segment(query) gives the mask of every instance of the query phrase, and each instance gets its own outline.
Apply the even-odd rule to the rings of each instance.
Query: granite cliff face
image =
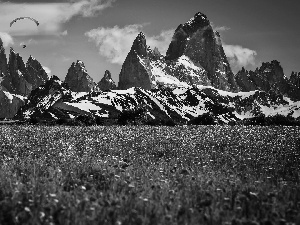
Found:
[[[22,106],[25,104],[25,100],[22,96],[9,93],[10,92],[6,91],[0,87],[0,118],[13,118],[20,108]]]
[[[196,66],[187,56],[182,56],[175,60],[166,60],[160,53],[157,48],[151,49],[146,43],[146,39],[144,34],[140,33],[135,40],[129,53],[122,67],[119,77],[119,82],[118,89],[127,89],[131,87],[140,87],[147,90],[162,87],[177,87],[199,85],[209,85],[211,84],[207,76],[207,72],[200,66]]]
[[[131,87],[140,87],[144,89],[151,89],[150,81],[151,71],[149,70],[150,62],[148,56],[148,52],[145,35],[141,31],[134,41],[130,51],[127,56],[124,62],[120,73],[119,78],[118,89],[127,89]]]
[[[300,99],[300,90],[298,84],[299,80],[298,79],[298,75],[293,73],[289,79],[285,76],[283,70],[278,61],[274,60],[270,62],[263,63],[259,69],[258,68],[254,71],[247,71],[243,68],[242,70],[237,73],[235,78],[240,88],[240,90],[246,92],[255,90],[259,90],[267,92],[271,92],[276,94],[280,94],[291,98],[291,99],[299,101]]]
[[[98,82],[97,87],[102,91],[109,90],[113,90],[117,89],[117,88],[114,81],[113,81],[110,71],[106,70],[103,78]]]
[[[83,62],[79,60],[77,60],[77,63],[73,62],[71,66],[68,70],[68,72],[65,78],[65,83],[67,83],[71,90],[77,92],[89,92],[95,89],[96,87],[96,83],[94,83],[92,78],[88,75],[87,71]]]
[[[291,84],[292,85],[297,88],[300,89],[300,72],[296,73],[298,72],[292,72],[292,73],[289,80]]]
[[[31,56],[30,56],[26,64],[27,74],[26,72],[24,76],[25,78],[31,85],[32,83],[32,91],[40,86],[45,84],[47,80],[49,80],[48,74],[45,71],[42,66],[36,59]]]
[[[213,30],[206,16],[198,12],[195,16],[183,25],[179,25],[174,34],[173,39],[169,47],[165,58],[160,54],[157,48],[151,50],[147,45],[145,35],[141,32],[134,41],[131,49],[123,65],[119,78],[119,89],[125,89],[132,87],[140,87],[147,89],[156,88],[162,86],[167,86],[176,87],[180,86],[209,85],[222,90],[235,91],[239,90],[222,46],[219,34]]]
[[[1,37],[0,40],[0,77],[2,77],[3,78],[7,72],[7,60],[4,47],[3,44]],[[1,86],[1,81],[0,84]]]
[[[8,63],[2,41],[0,37],[0,96],[0,118],[12,118],[20,107],[23,105],[26,98],[31,92],[33,90],[41,85],[45,84],[48,79],[48,75],[47,74],[39,62],[35,58],[30,57],[25,65],[21,56],[17,53],[11,48],[9,56],[9,60]]]
[[[178,26],[174,34],[170,45],[166,54],[166,60],[174,60],[184,55],[188,57],[195,65],[203,67],[207,73],[208,78],[211,82],[212,86],[219,89],[229,91],[237,91],[238,88],[236,83],[228,61],[223,49],[219,33],[213,31],[209,21],[205,15],[199,12],[187,22]]]
[[[22,59],[22,57],[11,48],[10,51],[8,66],[7,72],[3,79],[2,84],[10,93],[17,94],[25,96],[29,95],[32,89],[32,84],[31,84],[24,78],[28,76],[26,67]]]

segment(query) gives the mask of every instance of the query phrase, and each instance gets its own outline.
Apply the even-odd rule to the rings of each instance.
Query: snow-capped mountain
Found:
[[[147,46],[145,36],[142,32],[137,36],[133,43],[132,47],[126,58],[119,76],[119,89],[126,89],[132,87],[140,87],[146,89],[156,88],[160,86],[183,87],[191,87],[195,85],[203,85],[212,86],[221,90],[234,91],[238,90],[233,74],[223,49],[219,34],[213,31],[209,21],[205,15],[201,13],[197,13],[194,17],[184,24],[179,25],[175,32],[165,57],[157,53],[157,50],[152,50]]]
[[[268,116],[279,114],[296,118],[300,117],[300,102],[295,102],[281,95],[271,94],[261,91],[240,92],[234,93],[216,89],[210,86],[185,87],[153,89],[147,90],[141,88],[135,87],[124,90],[115,90],[95,92],[73,92],[56,77],[54,76],[44,85],[32,92],[26,105],[22,107],[18,114],[17,118],[22,119],[38,118],[45,119],[73,118],[82,115],[89,115],[93,117],[110,118],[117,118],[120,113],[125,110],[142,108],[147,111],[148,118],[157,119],[171,119],[175,121],[188,121],[198,116],[208,112],[217,120],[226,123],[256,116],[262,114]]]
[[[116,118],[123,110],[142,108],[147,110],[147,115],[152,119],[162,118],[183,121],[188,121],[204,113],[210,113],[218,120],[226,122],[261,115],[271,116],[276,114],[299,118],[300,84],[300,73],[292,73],[289,80],[284,74],[279,62],[275,60],[265,63],[254,71],[246,71],[244,68],[234,76],[223,49],[219,33],[214,31],[205,14],[198,13],[188,21],[177,27],[165,57],[156,48],[152,49],[147,45],[146,37],[142,32],[138,34],[122,66],[119,76],[118,88],[112,79],[109,71],[105,71],[104,76],[97,85],[88,74],[83,62],[79,59],[71,65],[63,83],[55,75],[47,82],[48,78],[39,63],[30,56],[25,67],[20,55],[11,49],[8,64],[4,51],[3,45],[0,38],[0,105],[10,110],[1,110],[0,117],[12,118],[19,108],[24,105],[19,111],[17,117],[22,119],[35,118],[46,118],[50,119],[71,118],[80,115],[89,115],[96,117]],[[17,95],[29,96],[27,100]]]
[[[283,69],[278,61],[274,60],[266,63],[262,63],[261,67],[256,69],[255,71],[246,71],[244,68],[236,74],[235,78],[237,83],[242,91],[246,91],[259,90],[267,92],[273,92],[277,94],[281,94],[290,98],[296,101],[300,101],[300,91],[299,80],[300,74],[292,73],[289,80],[284,74]]]

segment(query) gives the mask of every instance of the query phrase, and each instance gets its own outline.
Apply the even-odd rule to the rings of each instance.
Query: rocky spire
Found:
[[[233,74],[221,43],[219,32],[214,32],[207,17],[202,13],[199,12],[192,18],[184,24],[179,25],[174,34],[166,54],[166,60],[175,60],[184,55],[188,57],[195,63],[203,67],[207,72],[210,80],[213,86],[219,89],[230,91],[237,91],[238,87],[234,79],[234,75]]]
[[[24,76],[27,81],[32,84],[32,88],[34,89],[40,86],[45,84],[48,79],[49,81],[48,75],[40,63],[34,58],[30,55],[26,64],[26,68],[28,73],[27,72]]]
[[[147,55],[147,51],[146,38],[143,32],[140,32],[137,36],[133,43],[132,48],[131,46],[131,51],[134,51],[139,55],[143,57],[145,57]]]
[[[21,56],[12,49],[14,48],[10,48],[10,52],[8,65],[7,74],[4,78],[2,84],[9,92],[25,96],[29,95],[32,89],[32,85],[24,78],[28,76],[26,68]]]
[[[96,85],[93,81],[93,80],[88,74],[84,64],[81,60],[77,60],[77,63],[73,62],[71,66],[68,70],[68,72],[65,78],[65,81],[72,91],[79,92],[89,92],[93,90],[96,86]]]
[[[146,89],[151,89],[150,82],[150,77],[149,72],[144,65],[148,63],[149,65],[148,54],[149,54],[145,36],[141,31],[134,41],[130,51],[127,56],[122,66],[121,71],[119,75],[119,80],[118,89],[127,89],[133,87],[140,87]]]
[[[6,75],[7,71],[7,60],[4,47],[3,44],[1,37],[0,40],[0,76],[3,77]]]
[[[97,85],[99,89],[103,91],[111,89],[112,90],[116,89],[116,87],[115,83],[112,78],[111,74],[109,70],[106,70],[104,74],[104,77],[99,81]]]

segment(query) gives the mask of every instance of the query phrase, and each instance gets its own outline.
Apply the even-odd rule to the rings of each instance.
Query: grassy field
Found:
[[[300,127],[189,126],[167,127],[133,126],[88,127],[44,126],[0,126],[0,224],[111,224],[115,225],[136,224],[218,224],[246,225],[263,224],[300,224]]]

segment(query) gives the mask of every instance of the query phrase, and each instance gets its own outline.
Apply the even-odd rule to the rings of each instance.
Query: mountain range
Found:
[[[82,115],[88,115],[93,117],[116,118],[124,110],[142,108],[146,111],[148,117],[154,119],[161,118],[182,121],[188,121],[205,113],[210,113],[218,121],[222,121],[226,123],[252,117],[263,114],[267,116],[279,114],[296,118],[300,117],[300,73],[293,72],[288,80],[284,74],[279,62],[275,60],[264,63],[254,71],[248,71],[243,68],[236,74],[233,73],[223,48],[220,34],[212,28],[211,23],[204,14],[198,13],[187,22],[179,25],[175,31],[171,42],[165,56],[161,54],[157,48],[151,49],[147,44],[146,37],[142,32],[138,34],[122,66],[119,76],[118,87],[113,80],[110,72],[106,70],[103,78],[97,83],[90,77],[82,61],[73,62],[68,71],[64,81],[60,81],[56,76],[49,77],[39,62],[31,56],[25,65],[20,55],[11,48],[8,63],[7,61],[2,41],[0,41],[0,118],[13,118],[24,119],[37,118],[53,120],[63,118],[73,118]]]

